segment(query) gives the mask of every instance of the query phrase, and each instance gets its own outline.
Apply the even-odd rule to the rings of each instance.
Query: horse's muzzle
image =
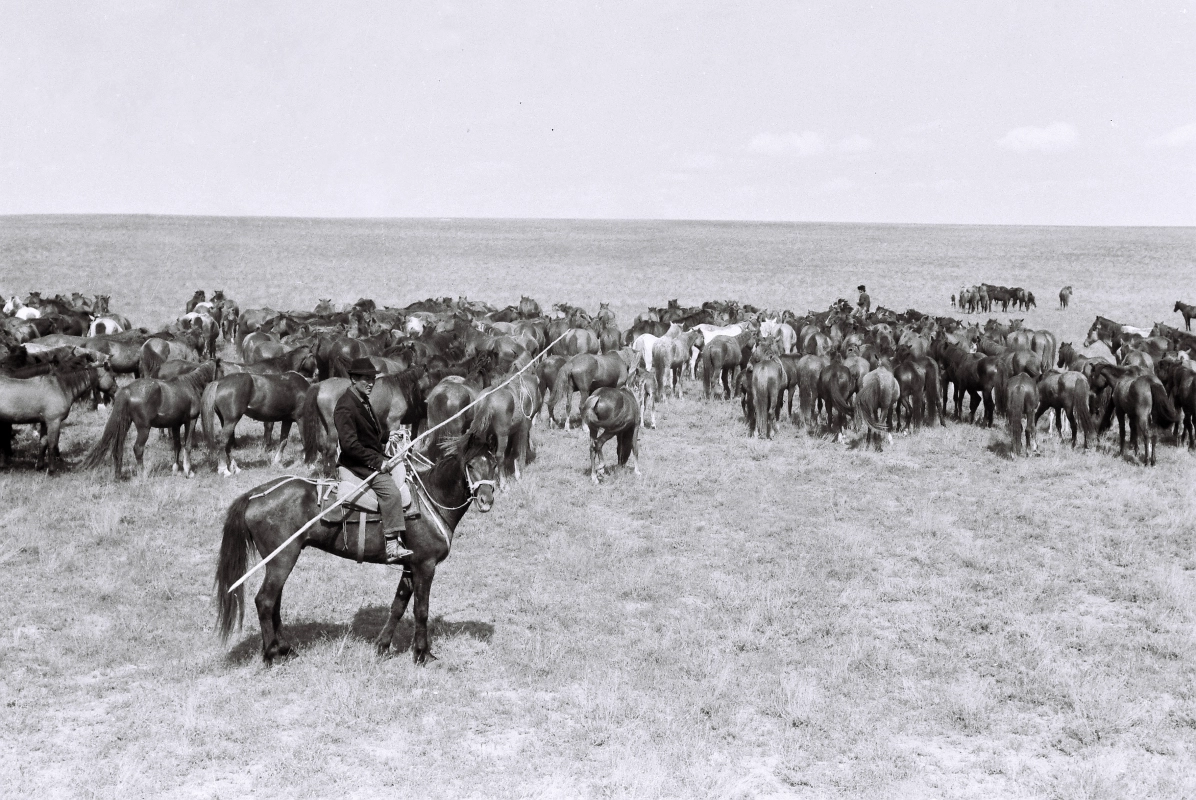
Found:
[[[484,513],[489,511],[493,508],[494,497],[493,488],[489,486],[481,486],[477,491],[475,498],[475,503],[479,511]]]

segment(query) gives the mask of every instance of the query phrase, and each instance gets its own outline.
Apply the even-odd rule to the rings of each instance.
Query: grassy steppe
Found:
[[[702,402],[691,385],[684,400],[658,408],[659,429],[642,434],[643,477],[621,474],[597,488],[588,483],[585,439],[538,428],[539,460],[488,516],[470,513],[432,591],[434,665],[418,670],[406,655],[376,661],[367,640],[382,626],[397,574],[309,553],[288,582],[283,617],[301,646],[298,658],[266,671],[254,619],[226,650],[214,636],[211,579],[224,509],[235,495],[277,474],[260,451],[260,426],[243,422],[244,474],[221,480],[201,455],[195,480],[169,477],[165,442],[151,439],[152,477],[116,483],[108,472],[46,478],[31,471],[31,441],[22,439],[19,464],[0,478],[8,502],[0,532],[0,665],[0,792],[14,796],[424,796],[1171,797],[1195,795],[1196,677],[1193,457],[1166,445],[1152,471],[1118,459],[1106,440],[1096,452],[1074,452],[1047,435],[1039,457],[1009,460],[1004,432],[954,424],[898,440],[881,455],[811,437],[784,423],[774,442],[747,441],[736,403]],[[222,288],[245,304],[308,307],[320,296],[348,302],[363,294],[397,302],[445,292],[509,303],[521,293],[588,304],[611,297],[624,320],[648,303],[733,296],[774,306],[821,307],[863,281],[883,305],[943,312],[958,284],[983,279],[1032,287],[1041,302],[1027,323],[1079,339],[1096,312],[1138,323],[1165,319],[1191,273],[1192,232],[608,223],[350,222],[0,219],[4,290],[111,291],[114,306],[147,323],[166,319],[197,287]],[[72,461],[100,434],[102,414],[77,413],[63,440]],[[1071,312],[1053,310],[1062,283],[1077,287]]]

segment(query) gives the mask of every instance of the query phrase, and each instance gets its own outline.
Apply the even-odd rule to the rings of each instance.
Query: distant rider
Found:
[[[865,285],[862,284],[857,287],[859,294],[857,306],[861,316],[866,316],[870,311],[871,304],[870,297],[866,291]]]
[[[340,446],[337,464],[362,480],[372,473],[384,469],[387,459],[385,452],[386,440],[369,401],[378,371],[368,358],[356,358],[349,365],[350,387],[337,402],[333,413]],[[413,553],[403,547],[401,536],[406,530],[405,519],[419,519],[418,511],[405,515],[404,507],[411,505],[410,492],[406,485],[405,472],[401,461],[396,467],[398,479],[387,471],[382,471],[369,482],[378,498],[386,547],[386,562],[393,564]]]

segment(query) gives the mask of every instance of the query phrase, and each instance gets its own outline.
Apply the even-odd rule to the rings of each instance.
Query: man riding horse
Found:
[[[387,563],[396,563],[413,553],[404,547],[401,538],[406,529],[405,519],[419,519],[419,511],[404,512],[413,504],[402,461],[395,467],[397,477],[386,470],[386,440],[369,401],[378,371],[368,358],[356,358],[351,361],[348,369],[351,386],[338,401],[334,410],[334,420],[339,442],[338,466],[362,480],[377,472],[369,484],[378,498],[386,547]]]

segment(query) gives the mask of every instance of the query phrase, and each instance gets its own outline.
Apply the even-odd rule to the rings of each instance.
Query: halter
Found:
[[[468,506],[477,499],[477,490],[483,486],[490,486],[492,490],[496,487],[496,481],[489,479],[474,479],[468,462],[465,466],[465,476],[469,494],[468,498],[462,504],[455,506],[445,506],[433,498],[422,478],[417,470],[411,469],[411,476],[419,483],[424,495],[432,504],[441,509],[447,511],[459,510]],[[427,464],[432,465],[428,459],[415,451],[408,451],[413,455],[417,456]],[[486,455],[488,461],[490,456]]]

